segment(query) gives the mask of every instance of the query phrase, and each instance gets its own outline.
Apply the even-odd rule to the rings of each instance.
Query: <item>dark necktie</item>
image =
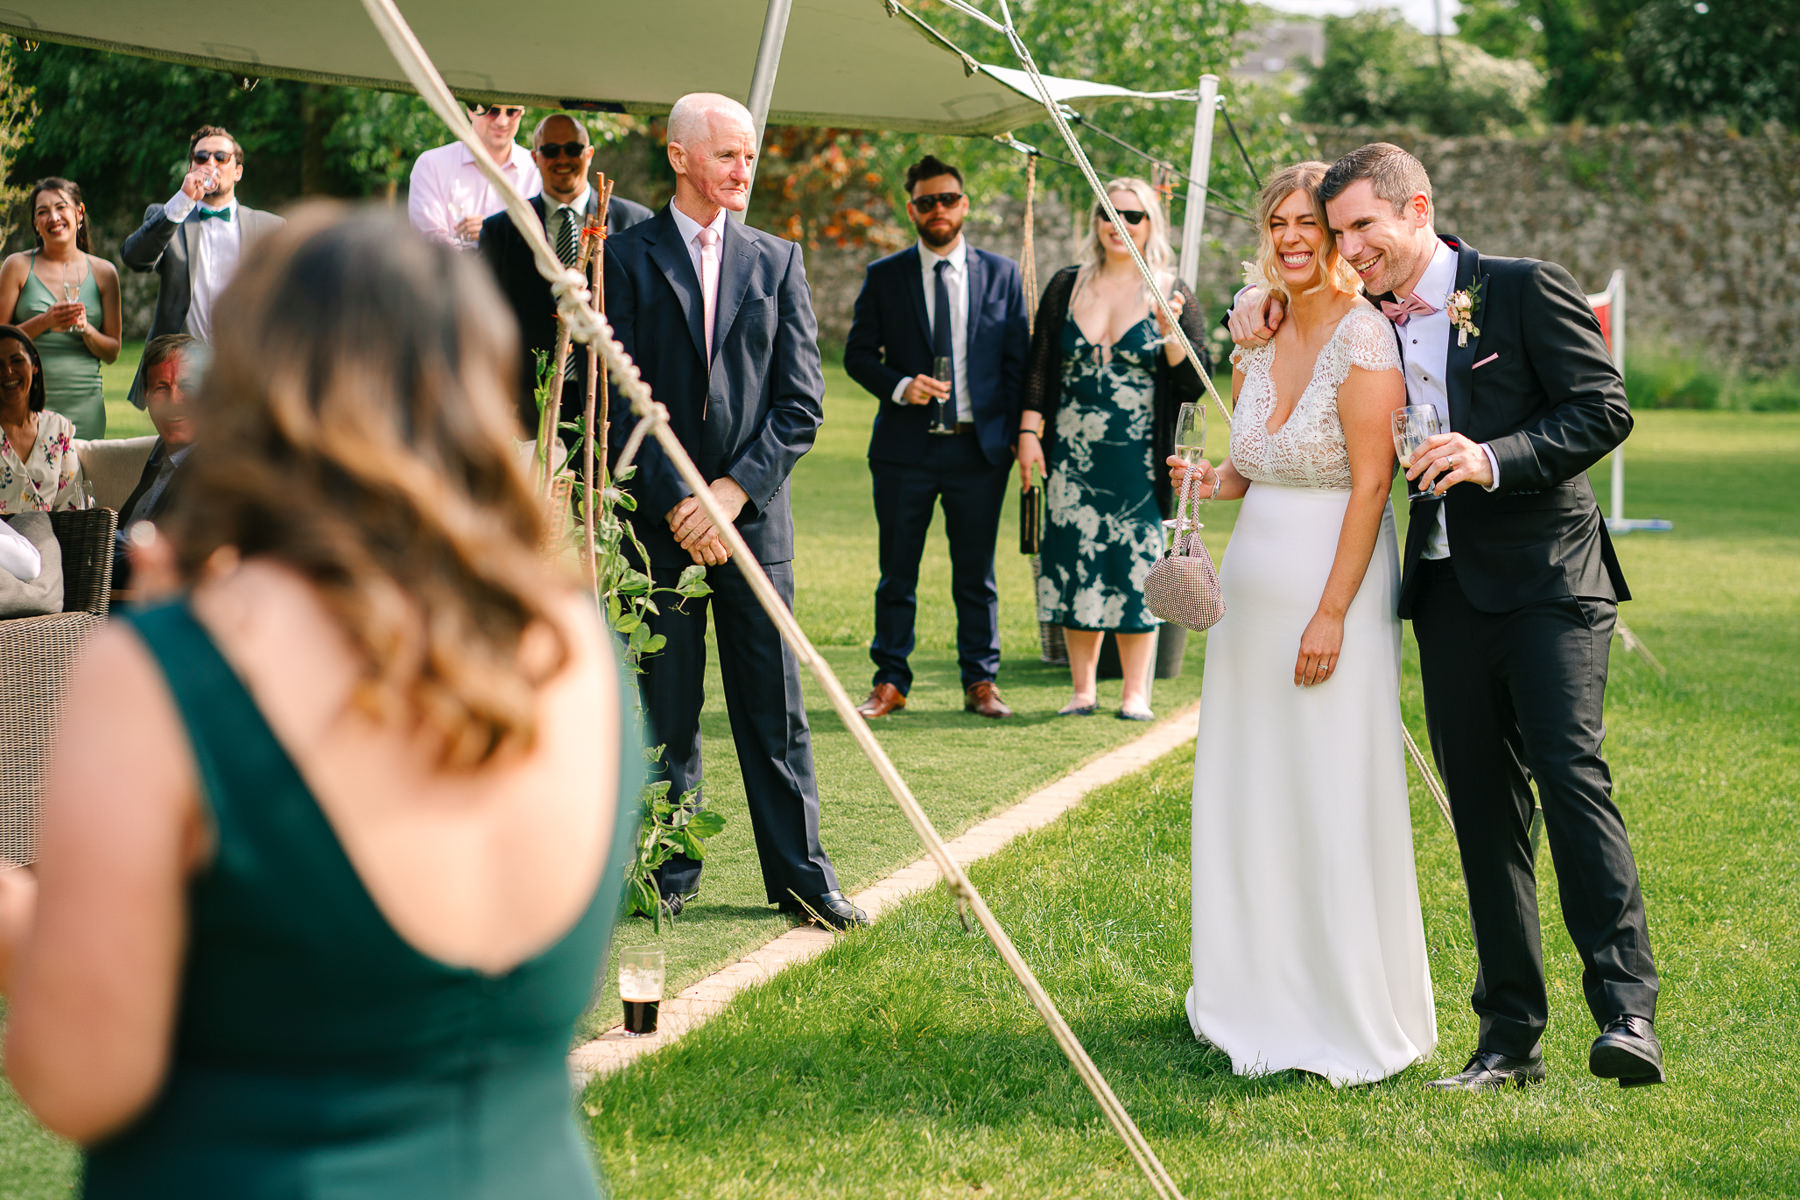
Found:
[[[954,413],[956,400],[954,388],[954,361],[952,331],[953,321],[948,280],[950,265],[948,259],[940,259],[934,267],[934,317],[932,333],[933,354],[935,358],[951,359],[952,364],[951,383],[951,394],[947,401]]]
[[[576,217],[574,209],[570,207],[563,207],[558,213],[560,223],[557,235],[557,254],[564,265],[573,267],[577,262]]]

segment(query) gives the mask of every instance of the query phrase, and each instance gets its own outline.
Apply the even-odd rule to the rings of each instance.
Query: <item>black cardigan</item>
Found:
[[[1061,338],[1079,267],[1071,266],[1058,271],[1047,284],[1038,308],[1026,374],[1023,409],[1042,413],[1044,422],[1041,439],[1047,447],[1054,438],[1054,423],[1060,399],[1062,369]],[[1173,492],[1162,464],[1174,451],[1175,424],[1180,404],[1198,400],[1205,390],[1191,362],[1170,365],[1165,354],[1158,353],[1155,359],[1153,399],[1153,475],[1158,503],[1165,515],[1172,511]],[[1174,291],[1185,300],[1178,322],[1199,355],[1201,366],[1210,374],[1212,365],[1205,342],[1199,303],[1185,283],[1177,280]]]

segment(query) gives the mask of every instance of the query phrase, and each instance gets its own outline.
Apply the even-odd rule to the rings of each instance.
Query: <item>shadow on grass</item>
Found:
[[[1470,1147],[1469,1154],[1473,1161],[1494,1171],[1511,1172],[1522,1168],[1552,1164],[1564,1159],[1579,1158],[1590,1152],[1590,1143],[1580,1139],[1533,1133],[1504,1133],[1482,1140]]]

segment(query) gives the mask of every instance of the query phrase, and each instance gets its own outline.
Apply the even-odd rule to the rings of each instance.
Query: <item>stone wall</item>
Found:
[[[1434,179],[1440,230],[1457,234],[1484,252],[1550,259],[1567,267],[1583,287],[1599,291],[1617,267],[1626,270],[1631,343],[1767,370],[1800,366],[1800,135],[1777,127],[1741,134],[1720,125],[1665,127],[1636,125],[1610,128],[1564,128],[1526,139],[1435,138],[1404,130],[1315,129],[1318,156],[1326,160],[1368,140],[1390,140],[1419,155]],[[1246,222],[1210,210],[1198,292],[1204,303],[1222,313],[1254,244],[1254,232]],[[808,256],[822,332],[828,341],[841,341],[868,253],[822,250]],[[973,214],[967,231],[975,244],[1016,256],[1020,245],[1019,201],[1009,196]],[[1069,212],[1040,204],[1037,233],[1040,282],[1072,257],[1075,237]]]

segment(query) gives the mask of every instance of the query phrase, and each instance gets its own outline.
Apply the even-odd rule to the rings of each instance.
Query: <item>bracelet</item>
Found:
[[[1214,470],[1214,481],[1212,493],[1208,497],[1209,502],[1216,499],[1222,487],[1222,474],[1216,467]]]
[[[1029,434],[1042,440],[1040,431],[1035,429],[1020,428],[1019,435]]]

